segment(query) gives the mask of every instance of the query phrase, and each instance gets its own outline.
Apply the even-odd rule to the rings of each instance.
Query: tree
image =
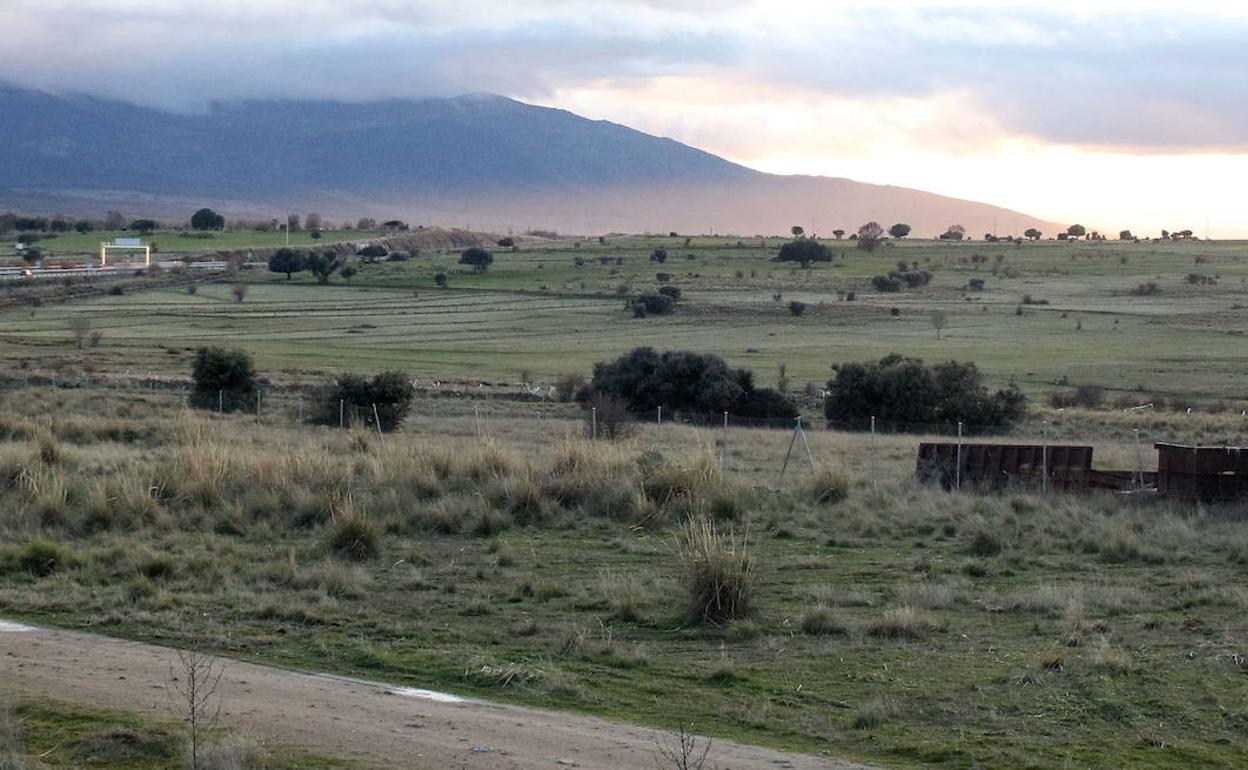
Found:
[[[929,367],[920,360],[894,354],[875,362],[837,364],[835,377],[827,383],[828,394],[825,400],[825,416],[840,425],[864,430],[875,416],[877,427],[886,430],[929,430],[961,421],[973,430],[1005,427],[1024,417],[1026,398],[1013,385],[991,393],[982,383],[982,377],[974,364],[953,361]]]
[[[1067,228],[1067,235],[1073,238],[1083,237],[1087,232],[1085,227],[1080,224],[1073,224]]]
[[[1024,236],[1032,240],[1038,240],[1042,235],[1041,231],[1035,228],[1029,228],[1024,232]]]
[[[1134,237],[1129,229],[1120,231],[1118,236],[1120,240],[1133,240]]]
[[[377,225],[375,219],[368,217],[361,217],[356,224],[356,230],[369,231],[377,229]]]
[[[312,252],[306,256],[304,263],[306,269],[315,276],[321,285],[328,284],[332,274],[341,268],[344,264],[335,252],[326,252],[322,253]]]
[[[341,273],[342,277],[349,283],[351,278],[355,276],[358,272],[357,268],[350,265],[348,265],[342,268]]]
[[[74,227],[75,231],[81,234],[85,234],[91,232],[94,228],[91,222],[87,220],[80,220],[76,222]]]
[[[322,227],[322,218],[320,214],[315,212],[307,214],[304,219],[304,225],[308,230],[315,231],[319,231]]]
[[[936,310],[931,315],[930,320],[931,324],[935,330],[937,339],[940,339],[941,332],[947,324],[947,315],[944,311]]]
[[[832,231],[835,238],[838,240],[842,239],[846,232],[842,229],[836,229]]]
[[[104,221],[104,230],[117,231],[122,229],[125,223],[124,216],[121,212],[115,211],[107,211]]]
[[[370,244],[357,250],[356,254],[370,261],[374,261],[378,259],[386,257],[388,253],[387,249],[383,246],[379,244]]]
[[[242,350],[229,350],[219,347],[205,347],[198,350],[192,372],[192,388],[188,403],[195,408],[226,411],[255,410],[257,383],[252,357]]]
[[[635,318],[644,318],[648,315],[667,315],[673,311],[676,299],[667,294],[646,292],[628,299],[625,304],[626,308],[632,310]]]
[[[963,239],[965,235],[965,228],[959,224],[953,224],[943,233],[938,238],[942,240],[952,240],[959,241]]]
[[[289,232],[296,232],[300,230],[300,216],[296,214],[290,214],[287,218],[286,227]]]
[[[91,327],[91,322],[90,318],[84,315],[75,315],[70,318],[67,323],[69,330],[74,337],[77,348],[80,350],[84,348],[90,335]]]
[[[807,304],[795,300],[788,303],[788,309],[791,315],[795,317],[803,316],[807,309]]]
[[[225,217],[208,208],[201,208],[191,216],[190,223],[193,229],[202,231],[217,230],[223,229],[225,225]]]
[[[305,267],[305,260],[302,254],[295,250],[283,247],[274,252],[268,259],[268,269],[272,272],[285,274],[289,281],[293,273],[302,271]]]
[[[857,233],[857,248],[869,252],[873,252],[884,233],[883,227],[874,221],[861,225]]]
[[[661,406],[666,410],[678,410],[719,416],[724,412],[739,416],[789,421],[797,416],[797,410],[787,399],[774,390],[755,387],[752,373],[743,369],[731,369],[720,357],[684,351],[658,353],[651,347],[637,348],[612,362],[601,362],[595,365],[592,381],[578,394],[578,400],[586,404],[596,397],[615,399],[633,413],[651,413]]]
[[[394,231],[405,231],[409,229],[409,225],[401,220],[394,219],[382,223],[383,229]]]
[[[399,427],[409,411],[415,392],[409,377],[404,373],[396,371],[383,371],[370,379],[351,373],[341,375],[324,394],[319,422],[328,425],[340,425],[340,416],[344,427],[358,420],[372,428],[387,432],[395,430]]]
[[[803,268],[807,268],[812,261],[828,262],[832,260],[832,253],[828,248],[814,239],[801,238],[791,241],[782,245],[774,261],[787,262],[799,262]]]
[[[665,263],[668,257],[668,251],[664,248],[660,247],[653,250],[649,258],[650,261],[660,264]]]
[[[478,271],[484,272],[494,260],[493,255],[488,251],[478,246],[474,246],[463,251],[460,256],[459,263],[471,266]]]
[[[237,284],[232,287],[231,292],[238,302],[243,302],[248,292],[248,287],[244,284]]]
[[[896,223],[890,227],[888,231],[890,236],[899,239],[901,239],[909,235],[911,231],[910,225],[902,223]]]
[[[799,238],[803,237],[804,233],[804,228],[800,226],[796,225],[791,227],[791,233],[795,238]]]
[[[155,221],[151,219],[138,219],[131,222],[129,226],[130,230],[139,232],[141,234],[149,234],[159,228],[159,224]]]

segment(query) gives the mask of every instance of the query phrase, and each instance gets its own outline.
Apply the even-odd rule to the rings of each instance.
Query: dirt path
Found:
[[[648,729],[582,716],[508,706],[330,676],[308,674],[229,660],[220,686],[225,724],[253,738],[386,767],[489,770],[574,767],[601,769],[656,770],[655,741],[661,734]],[[151,713],[167,719],[171,715],[166,690],[173,653],[167,648],[78,632],[31,627],[0,621],[0,694],[33,695],[104,708]],[[721,770],[853,770],[863,766],[715,740],[708,763]]]

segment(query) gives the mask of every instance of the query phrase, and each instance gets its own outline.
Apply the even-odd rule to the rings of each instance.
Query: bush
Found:
[[[583,403],[600,394],[618,400],[632,413],[649,413],[660,407],[703,414],[719,415],[726,411],[734,415],[782,420],[791,420],[797,416],[797,410],[783,395],[773,390],[756,388],[751,371],[731,368],[719,357],[684,351],[659,352],[643,346],[613,361],[596,363],[591,383],[579,395]]]
[[[389,253],[387,249],[379,244],[370,244],[357,250],[356,255],[371,260],[381,259],[387,257]]]
[[[806,491],[808,497],[817,504],[824,505],[833,505],[844,501],[848,497],[849,489],[848,479],[844,476],[829,470],[819,471],[807,484]]]
[[[871,280],[872,285],[878,292],[885,293],[892,293],[899,292],[902,287],[901,281],[889,275],[875,275]]]
[[[1072,391],[1065,393],[1054,393],[1050,395],[1049,404],[1055,408],[1061,408],[1078,407],[1090,409],[1099,409],[1104,405],[1105,397],[1103,389],[1098,386],[1090,385],[1079,385]]]
[[[480,247],[470,247],[462,252],[458,263],[472,266],[477,271],[485,271],[494,260],[493,254]]]
[[[385,371],[376,375],[370,380],[355,374],[344,374],[325,392],[320,422],[326,425],[339,425],[340,411],[345,417],[343,423],[344,427],[361,420],[367,426],[389,432],[399,427],[409,411],[415,391],[409,379],[403,372]]]
[[[328,543],[329,550],[337,556],[353,561],[361,562],[373,559],[379,555],[378,534],[376,527],[363,516],[356,514],[348,514],[337,519],[330,533]]]
[[[803,238],[791,241],[782,245],[774,261],[784,262],[788,261],[801,263],[802,267],[808,267],[811,262],[828,262],[832,260],[832,253],[828,248],[816,240]]]
[[[18,569],[39,577],[46,577],[68,566],[71,560],[69,553],[62,545],[53,542],[36,540],[29,543],[20,553],[17,560]]]
[[[893,354],[877,362],[840,364],[835,367],[836,375],[827,385],[829,392],[825,400],[825,415],[829,421],[864,429],[874,415],[878,428],[885,430],[905,430],[928,429],[961,421],[971,428],[1003,428],[1021,419],[1025,412],[1026,398],[1013,385],[991,393],[981,382],[981,376],[975,364],[952,361],[928,367],[920,360]]]
[[[268,258],[268,269],[272,272],[285,274],[289,281],[293,273],[303,271],[305,267],[304,256],[298,251],[288,248],[279,248]]]
[[[841,635],[848,633],[848,629],[833,613],[831,609],[825,606],[820,606],[806,613],[801,620],[801,631],[807,635],[818,636]]]
[[[752,612],[754,573],[754,563],[744,543],[737,543],[733,536],[720,533],[709,519],[700,517],[688,521],[683,528],[679,540],[680,554],[690,605],[690,614],[695,621],[718,624],[749,616]]]
[[[439,272],[434,275],[434,282],[436,286],[441,287],[446,287],[448,281],[447,276],[445,272]]]
[[[562,375],[556,379],[555,385],[556,399],[562,402],[570,402],[574,400],[579,392],[586,384],[588,381],[584,374],[576,373]]]
[[[626,302],[626,307],[632,310],[635,317],[643,318],[649,315],[667,315],[673,311],[675,303],[672,297],[664,294],[646,292],[631,298]]]
[[[198,349],[192,372],[192,388],[189,398],[190,405],[201,409],[220,410],[226,412],[255,410],[256,403],[257,381],[251,356],[246,351],[225,349],[218,347],[206,347]]]
[[[1153,296],[1160,293],[1160,286],[1155,282],[1149,282],[1138,284],[1136,288],[1130,291],[1131,294],[1137,296]]]
[[[658,289],[659,294],[670,298],[675,302],[681,298],[682,292],[680,288],[671,286],[663,286]]]
[[[586,421],[587,419],[586,435],[603,439],[614,440],[626,438],[632,435],[635,429],[635,422],[633,416],[622,402],[616,399],[599,394],[592,397],[587,404]]]
[[[668,256],[666,249],[660,247],[653,250],[649,258],[650,261],[661,264],[667,260]]]
[[[514,238],[510,237],[505,237],[498,240],[497,243],[498,246],[504,248],[511,248],[515,246],[515,242]]]
[[[787,306],[791,315],[795,317],[801,317],[806,311],[808,306],[804,303],[799,301],[791,301]]]

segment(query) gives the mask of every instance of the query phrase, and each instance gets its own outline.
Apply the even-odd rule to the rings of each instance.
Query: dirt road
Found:
[[[229,726],[254,739],[385,767],[488,770],[521,770],[568,767],[600,769],[662,770],[655,756],[656,740],[665,737],[649,729],[587,717],[497,704],[343,678],[303,673],[229,660],[221,683],[222,719]],[[158,646],[69,631],[37,628],[0,621],[0,694],[40,696],[92,706],[170,716],[167,693],[173,651]],[[707,763],[721,770],[853,770],[862,766],[805,755],[785,753],[716,740]]]

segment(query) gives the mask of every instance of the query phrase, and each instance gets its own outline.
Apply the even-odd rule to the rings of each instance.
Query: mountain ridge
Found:
[[[666,137],[656,137],[611,121],[588,119],[566,110],[531,105],[493,94],[358,103],[300,100],[243,100],[213,103],[204,113],[172,113],[88,95],[59,95],[0,85],[0,205],[18,208],[34,203],[75,214],[81,207],[104,205],[157,214],[184,214],[180,208],[198,201],[236,215],[264,215],[313,209],[335,218],[371,215],[456,224],[468,220],[497,228],[530,225],[576,231],[665,231],[777,233],[798,222],[810,230],[853,229],[867,220],[910,222],[916,235],[933,235],[956,222],[976,234],[990,230],[992,221],[1051,230],[1055,224],[1007,209],[891,185],[874,185],[837,177],[769,175]]]

